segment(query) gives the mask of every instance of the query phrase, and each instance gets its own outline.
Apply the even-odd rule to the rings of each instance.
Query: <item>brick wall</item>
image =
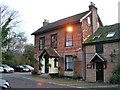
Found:
[[[103,44],[104,51],[103,54],[107,60],[107,67],[108,68],[104,69],[104,82],[108,82],[108,81],[110,77],[110,75],[113,69],[117,64],[118,66],[118,62],[120,65],[119,61],[120,62],[119,56],[120,58],[119,54],[120,50],[119,52],[120,42],[112,42],[114,43],[109,43]],[[90,45],[86,46],[86,81],[95,82],[96,82],[96,63],[94,69],[92,66],[92,69],[87,69],[87,64],[90,64],[90,61],[92,57],[93,57],[96,52],[96,50],[95,52],[96,48],[95,45]],[[116,50],[115,51],[116,56],[112,58],[110,57],[110,52],[111,54],[112,50]],[[112,62],[111,60],[112,59]]]
[[[81,65],[81,61],[79,61],[75,59],[74,58],[73,65],[73,74],[76,75],[80,76],[81,78],[82,74],[81,75],[82,71],[81,73],[82,70],[81,67],[82,69]]]
[[[84,39],[88,37],[88,36],[91,32],[91,27],[87,25],[87,16],[82,22],[82,24],[83,34],[81,34],[81,23],[76,24],[72,25],[69,26],[72,26],[73,30],[72,35],[73,33],[73,46],[69,47],[65,47],[65,34],[67,26],[64,27],[59,29],[55,30],[42,34],[36,35],[35,38],[35,57],[37,57],[37,59],[42,51],[39,50],[39,38],[44,37],[45,37],[45,47],[51,47],[51,36],[52,34],[56,34],[57,32],[57,46],[56,51],[64,58],[63,62],[61,62],[59,63],[60,67],[60,73],[68,75],[67,74],[67,70],[65,73],[64,69],[65,71],[65,55],[76,55],[78,57],[77,60],[78,61],[75,61],[73,66],[77,66],[79,67],[74,67],[74,70],[75,68],[78,72],[76,73],[81,76],[82,76],[82,71],[81,67],[82,68],[81,64],[82,60],[82,38],[81,36],[83,35]],[[73,71],[73,74],[75,74],[75,71]],[[90,14],[89,17],[91,17]]]

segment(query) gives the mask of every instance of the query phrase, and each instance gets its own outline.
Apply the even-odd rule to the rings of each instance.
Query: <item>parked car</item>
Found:
[[[3,79],[0,79],[0,88],[4,89],[11,88],[11,87],[8,81]]]
[[[16,72],[28,72],[29,70],[29,69],[22,66],[23,65],[17,65],[19,66],[15,66],[15,68],[14,68]]]
[[[4,71],[2,72],[5,72],[10,73],[8,72],[13,73],[14,71],[15,70],[11,67],[7,65],[0,65],[0,67],[3,67]]]
[[[33,71],[35,69],[29,65],[23,65],[23,67],[29,69],[29,71]]]
[[[4,70],[2,66],[0,66],[0,72],[3,72]]]

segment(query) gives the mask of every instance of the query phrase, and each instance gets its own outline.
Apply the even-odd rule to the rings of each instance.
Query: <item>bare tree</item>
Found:
[[[10,48],[8,46],[14,36],[15,35],[11,35],[14,33],[13,28],[16,27],[19,22],[18,19],[19,15],[18,11],[16,11],[12,9],[11,10],[8,6],[0,5],[0,30],[1,28],[0,33],[1,35],[2,33],[1,37],[2,35],[1,39],[2,43],[2,51],[5,51]]]
[[[17,26],[19,22],[18,19],[19,15],[18,11],[12,10],[14,9],[10,9],[8,6],[0,5],[0,45],[1,49],[0,47],[1,51],[0,56],[1,57],[3,58],[0,58],[1,61],[6,60],[6,56],[8,55],[8,52],[10,48],[10,46],[9,46],[11,42],[14,37],[14,35],[12,35],[16,32],[13,31],[14,27],[16,27]]]
[[[5,24],[8,20],[10,17],[11,20],[8,26],[11,28],[13,27],[17,27],[15,26],[20,22],[16,19],[20,16],[19,15],[18,11],[16,11],[12,9],[11,10],[8,6],[2,5],[0,5],[0,14],[1,18],[0,16],[1,20],[1,27],[5,25]]]

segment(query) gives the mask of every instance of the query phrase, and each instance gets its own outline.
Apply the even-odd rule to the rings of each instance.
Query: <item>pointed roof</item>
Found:
[[[120,23],[116,23],[116,24],[111,25],[98,28],[96,31],[97,32],[95,32],[88,37],[84,43],[84,44],[88,45],[86,44],[91,44],[99,42],[105,42],[116,41],[120,40]]]
[[[87,10],[89,11],[86,11],[82,13],[71,16],[57,21],[52,23],[48,23],[47,25],[40,28],[36,31],[31,34],[31,35],[35,35],[39,33],[43,33],[46,32],[57,29],[66,25],[80,22],[80,18],[81,20],[85,15],[89,13],[91,11]]]
[[[99,58],[99,60],[103,61],[101,62],[106,62],[108,60],[101,54],[95,53],[95,55],[91,58],[90,63],[94,62],[95,61]]]
[[[55,49],[51,48],[46,48],[46,46],[42,52],[39,57],[43,57],[41,56],[46,52],[49,56],[50,57],[54,57],[58,58],[59,56],[59,55]]]

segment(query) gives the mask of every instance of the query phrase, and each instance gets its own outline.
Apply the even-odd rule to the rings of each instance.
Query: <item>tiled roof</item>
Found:
[[[42,52],[39,57],[43,57],[41,56],[46,52],[49,56],[50,57],[59,57],[59,55],[55,49],[51,48],[46,48],[46,46]]]
[[[106,42],[107,41],[119,40],[120,39],[120,23],[118,23],[113,25],[105,26],[97,29],[95,33],[92,34],[88,37],[88,39],[84,42],[84,44],[96,43],[96,42]],[[108,34],[110,35],[108,36]],[[111,33],[111,34],[110,34]],[[109,37],[110,36],[110,37]]]
[[[33,35],[37,35],[35,34],[47,32],[53,30],[54,30],[61,27],[65,25],[72,24],[80,21],[81,18],[85,16],[85,15],[89,13],[89,11],[87,11],[76,15],[65,18],[52,23],[48,23],[47,25],[40,28],[36,31],[31,34]]]

